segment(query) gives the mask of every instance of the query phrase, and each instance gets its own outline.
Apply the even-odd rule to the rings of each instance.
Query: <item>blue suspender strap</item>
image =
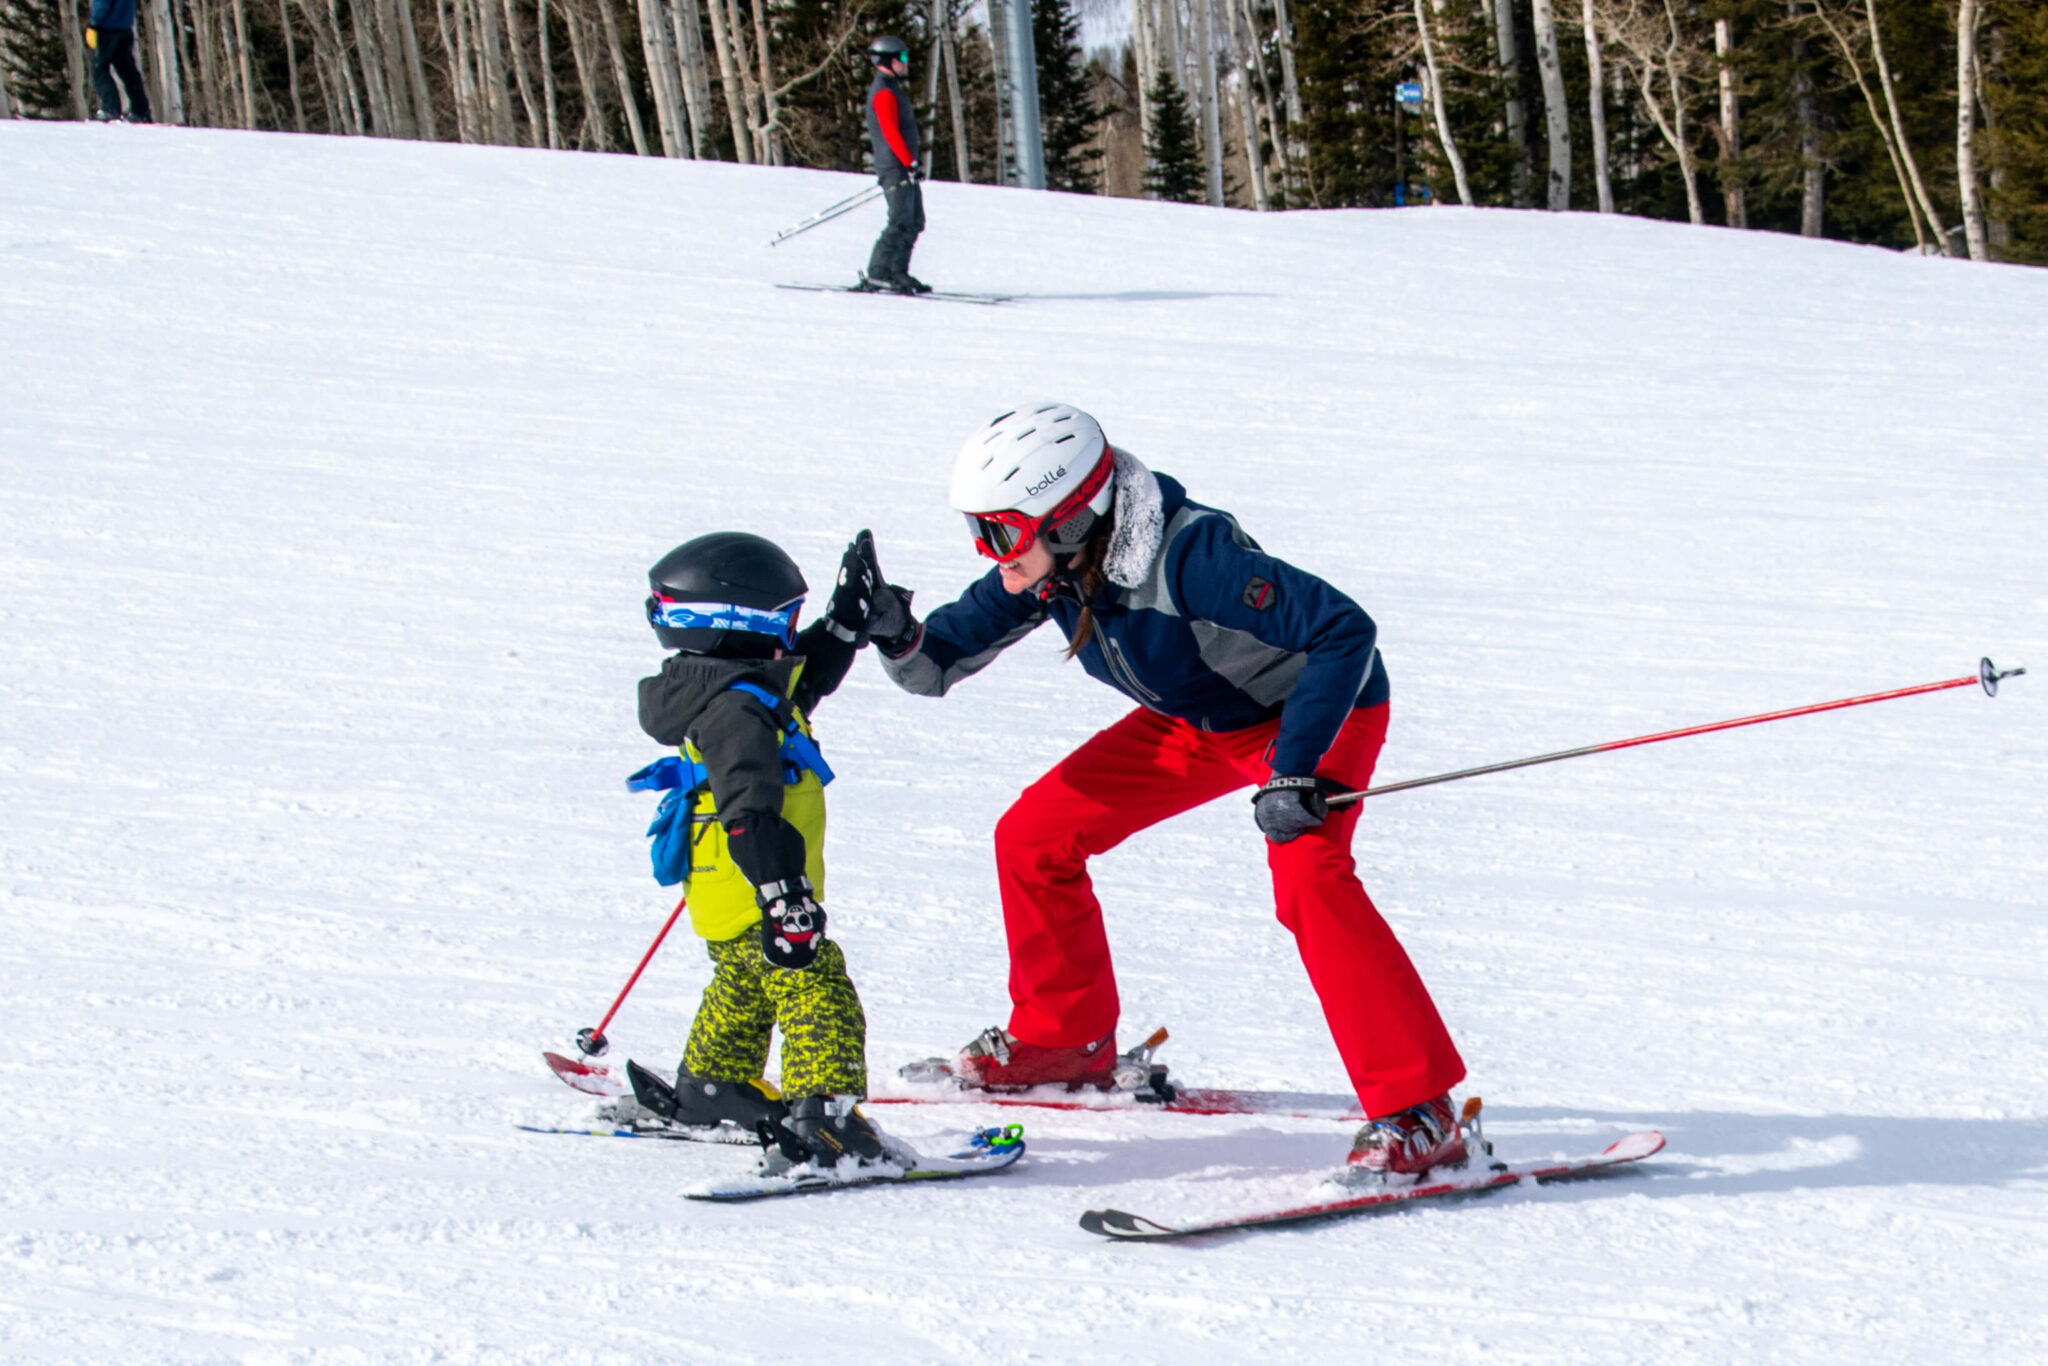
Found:
[[[806,734],[793,716],[783,725],[782,755],[786,766],[788,781],[794,782],[800,770],[808,769],[818,774],[821,785],[828,785],[835,777],[813,738]],[[732,685],[732,690],[742,691],[752,696],[773,714],[777,714],[784,700],[757,684],[739,682]]]

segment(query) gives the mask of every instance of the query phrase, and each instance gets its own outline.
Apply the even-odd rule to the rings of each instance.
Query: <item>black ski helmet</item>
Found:
[[[767,659],[778,646],[787,650],[793,643],[795,619],[808,586],[797,566],[782,549],[763,537],[743,532],[715,532],[695,538],[664,555],[649,571],[650,595],[645,603],[649,621],[663,647],[693,653]]]
[[[909,45],[899,38],[891,35],[883,35],[875,38],[870,44],[869,53],[871,60],[878,65],[888,62],[900,60],[908,64],[910,57]]]

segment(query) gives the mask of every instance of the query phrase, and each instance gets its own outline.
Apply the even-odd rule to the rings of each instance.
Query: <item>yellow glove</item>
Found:
[[[89,27],[85,31],[85,42],[89,49],[97,50],[97,36],[96,29]]]

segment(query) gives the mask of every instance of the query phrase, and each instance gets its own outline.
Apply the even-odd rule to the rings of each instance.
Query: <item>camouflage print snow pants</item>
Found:
[[[865,1016],[838,943],[827,940],[810,967],[796,971],[771,965],[762,951],[758,929],[750,929],[731,940],[706,942],[715,969],[691,1029],[683,1064],[694,1075],[713,1080],[744,1081],[762,1078],[773,1028],[782,1031],[781,1090],[787,1096],[830,1094],[866,1097]]]

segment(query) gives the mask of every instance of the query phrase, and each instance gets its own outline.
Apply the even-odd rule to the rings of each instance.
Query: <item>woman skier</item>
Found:
[[[1010,956],[1011,1022],[984,1032],[952,1064],[963,1082],[992,1090],[1113,1084],[1119,1000],[1101,913],[1086,862],[1141,830],[1233,790],[1254,786],[1253,815],[1265,838],[1279,921],[1291,931],[1369,1123],[1360,1130],[1348,1162],[1370,1174],[1409,1173],[1465,1161],[1464,1138],[1448,1094],[1466,1070],[1421,979],[1356,877],[1350,847],[1358,806],[1327,807],[1328,793],[1367,786],[1387,731],[1389,689],[1370,616],[1323,580],[1263,553],[1229,513],[1193,502],[1179,484],[1109,445],[1093,417],[1064,403],[1034,403],[1003,412],[966,441],[953,471],[949,503],[964,514],[977,551],[996,565],[959,598],[917,621],[905,591],[884,582],[865,532],[846,561],[873,606],[866,624],[891,679],[910,692],[937,697],[1050,619],[1086,672],[1140,704],[1030,785],[997,823],[994,845]]]

